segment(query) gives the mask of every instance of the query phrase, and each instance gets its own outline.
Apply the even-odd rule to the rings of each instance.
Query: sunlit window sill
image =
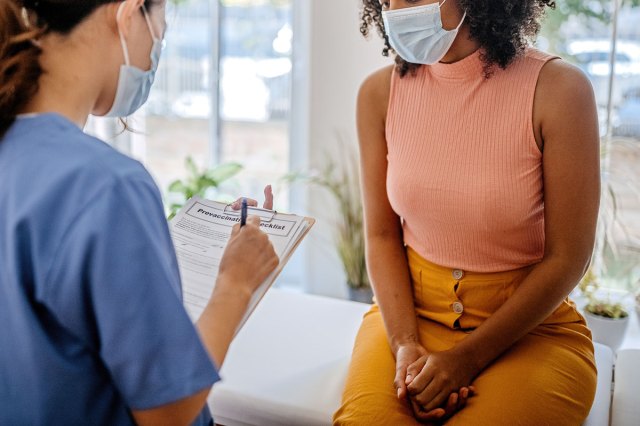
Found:
[[[619,350],[630,349],[640,349],[640,322],[636,311],[632,311],[630,315],[630,320],[625,339],[622,344]]]

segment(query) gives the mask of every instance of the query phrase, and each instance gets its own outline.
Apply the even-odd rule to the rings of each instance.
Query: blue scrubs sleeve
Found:
[[[100,358],[129,407],[133,409],[148,409],[176,401],[210,387],[220,378],[182,304],[179,273],[175,255],[158,190],[148,174],[141,171],[130,176],[116,177],[84,205],[78,206],[75,220],[71,222],[48,274],[45,303],[51,307],[61,325],[87,344]]]

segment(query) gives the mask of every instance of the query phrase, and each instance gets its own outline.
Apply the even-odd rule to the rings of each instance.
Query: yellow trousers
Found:
[[[549,318],[520,340],[489,366],[473,381],[478,393],[469,399],[467,406],[447,421],[446,425],[484,426],[517,425],[546,426],[580,426],[588,414],[594,397],[596,385],[596,372],[591,334],[583,318],[570,300],[565,300]],[[430,263],[409,248],[407,252],[421,343],[431,353],[450,349],[463,339],[499,308],[516,289],[529,272],[530,268],[498,273],[476,273],[446,268]],[[370,311],[366,313],[356,339],[341,406],[334,416],[334,425],[368,426],[373,425],[418,425],[408,402],[399,400],[394,386],[395,360],[389,346],[379,307],[374,304]]]

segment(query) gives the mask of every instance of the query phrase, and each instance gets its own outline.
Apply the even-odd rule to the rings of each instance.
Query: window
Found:
[[[219,118],[220,142],[218,155],[222,162],[235,161],[245,165],[243,193],[259,196],[265,184],[278,182],[289,170],[289,123],[291,99],[292,47],[292,1],[236,0],[223,0],[221,10]],[[281,208],[287,208],[287,194],[285,190],[276,191],[277,201]]]
[[[128,121],[134,131],[115,136],[122,128],[113,120],[91,118],[88,130],[113,143],[116,147],[142,161],[149,170],[164,194],[172,180],[186,176],[185,160],[189,155],[201,168],[228,162],[238,162],[245,168],[225,190],[230,195],[246,194],[261,198],[263,185],[278,182],[289,170],[289,116],[291,100],[292,0],[176,0],[168,3],[166,42],[156,79],[147,104]],[[276,191],[276,205],[283,209],[288,209],[287,191]]]
[[[601,256],[595,256],[608,279],[605,285],[635,291],[639,290],[640,282],[640,29],[640,0],[597,0],[586,2],[564,0],[557,2],[557,10],[550,13],[539,42],[542,48],[556,52],[582,69],[590,79],[593,85],[598,106],[603,150],[603,197],[601,209],[601,225],[599,239]]]

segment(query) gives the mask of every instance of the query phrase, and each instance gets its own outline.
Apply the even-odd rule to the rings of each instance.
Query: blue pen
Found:
[[[246,225],[248,208],[247,202],[247,198],[242,198],[241,213],[240,223],[241,227],[245,225]]]

